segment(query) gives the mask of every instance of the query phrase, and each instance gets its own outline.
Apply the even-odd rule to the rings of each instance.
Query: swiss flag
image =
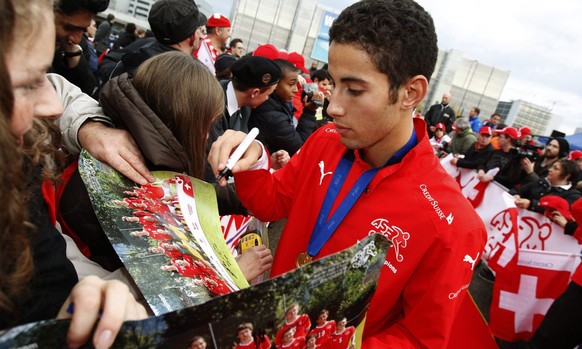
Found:
[[[484,196],[486,190],[490,183],[491,182],[483,182],[479,180],[476,172],[472,172],[470,176],[463,176],[461,171],[459,171],[455,179],[459,185],[464,195],[469,201],[474,208],[479,207],[483,201]]]
[[[182,186],[182,190],[188,197],[193,198],[194,198],[194,193],[193,186],[191,180],[188,176],[182,175],[176,175],[176,182],[177,184]]]
[[[548,309],[556,298],[564,292],[570,280],[571,274],[578,262],[577,257],[567,254],[521,249],[512,261],[503,268],[498,269],[494,285],[492,302],[490,312],[490,330],[497,337],[507,341],[528,340],[539,326]]]
[[[198,50],[195,57],[205,65],[214,76],[216,74],[215,69],[214,62],[216,57],[213,57],[212,53],[212,49],[209,46],[207,41],[205,40],[201,40],[199,49]]]

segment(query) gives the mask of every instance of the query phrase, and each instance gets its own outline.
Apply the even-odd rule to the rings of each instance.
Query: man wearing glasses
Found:
[[[242,57],[244,55],[245,49],[245,48],[241,39],[239,38],[234,38],[236,39],[232,39],[229,46],[231,55],[232,55],[238,59]]]

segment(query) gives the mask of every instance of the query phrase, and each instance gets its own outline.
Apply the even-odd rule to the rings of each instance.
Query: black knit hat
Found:
[[[182,41],[193,34],[200,26],[205,25],[207,17],[200,13],[196,4],[193,0],[158,0],[152,6],[148,16],[148,20],[152,31],[159,42],[167,45],[176,44]]]
[[[235,81],[241,85],[251,88],[259,88],[271,86],[278,83],[281,73],[280,69],[271,59],[259,56],[245,56],[235,62],[231,67],[231,71],[233,75],[233,81]]]
[[[556,140],[558,142],[559,146],[559,153],[558,157],[560,158],[564,158],[569,154],[570,150],[569,142],[563,138],[561,137],[552,137],[554,138],[549,138],[547,144],[549,144],[552,140]]]
[[[226,53],[219,55],[216,59],[215,64],[215,68],[216,72],[221,72],[232,66],[237,60],[233,55]]]

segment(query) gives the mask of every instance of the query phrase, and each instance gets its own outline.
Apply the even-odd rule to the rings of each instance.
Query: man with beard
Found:
[[[526,157],[521,160],[522,166],[527,175],[523,183],[539,180],[537,179],[543,178],[548,175],[548,170],[552,167],[553,163],[566,157],[570,150],[569,144],[563,137],[556,137],[554,138],[550,138],[547,143],[542,155],[533,162],[528,158]]]

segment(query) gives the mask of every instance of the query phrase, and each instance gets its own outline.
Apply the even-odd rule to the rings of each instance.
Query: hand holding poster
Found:
[[[107,166],[97,161],[84,151],[79,162],[79,168],[98,218],[112,245],[155,314],[161,314],[206,302],[210,299],[249,286],[227,246],[221,231],[215,192],[211,185],[178,173],[158,171],[153,173],[158,180],[144,186],[138,186]]]
[[[347,319],[348,325],[356,328],[354,340],[356,347],[360,347],[366,312],[375,289],[390,243],[382,235],[375,234],[348,249],[319,260],[263,283],[216,298],[194,307],[179,310],[140,321],[126,321],[111,348],[187,348],[196,337],[207,343],[207,349],[230,348],[237,340],[237,326],[243,323],[252,323],[254,334],[273,341],[277,332],[285,324],[285,310],[291,305],[296,303],[314,324],[322,309],[328,310],[330,319]],[[66,348],[66,333],[71,320],[48,320],[11,329],[0,337],[0,348]]]

